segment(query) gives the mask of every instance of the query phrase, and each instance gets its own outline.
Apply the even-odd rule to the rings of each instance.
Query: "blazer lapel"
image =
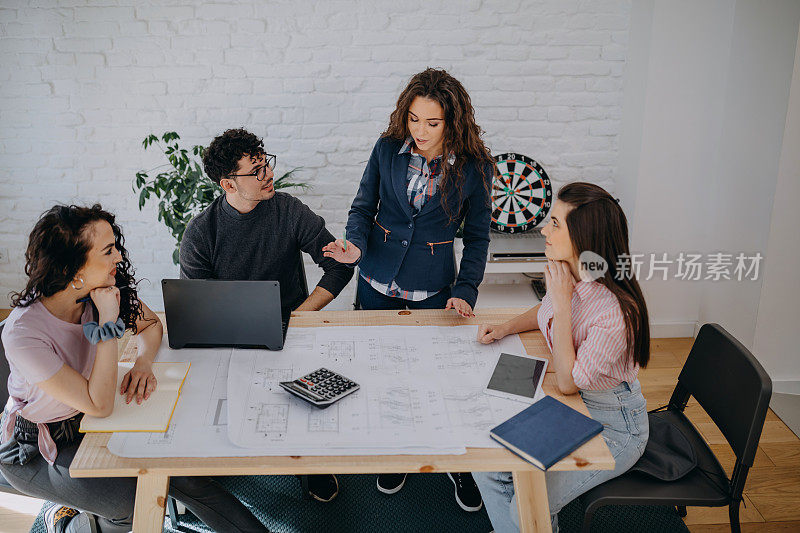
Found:
[[[391,173],[391,181],[398,201],[401,207],[407,215],[409,219],[413,218],[413,213],[412,208],[408,200],[407,191],[407,183],[406,179],[408,171],[408,165],[410,158],[410,153],[403,154],[393,154]]]
[[[441,190],[437,188],[437,191],[431,198],[427,199],[425,203],[422,208],[417,215],[418,217],[426,214],[431,211],[441,207],[440,205],[441,201]]]

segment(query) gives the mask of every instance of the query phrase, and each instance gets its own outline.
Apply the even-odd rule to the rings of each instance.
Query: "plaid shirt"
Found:
[[[436,194],[441,175],[441,165],[442,157],[438,156],[431,161],[429,166],[426,158],[422,155],[414,152],[411,147],[412,139],[410,136],[401,148],[398,154],[410,153],[410,159],[407,172],[407,193],[409,201],[415,215],[419,212],[427,201]]]
[[[427,201],[436,194],[441,176],[441,156],[434,158],[429,165],[426,159],[423,155],[415,153],[412,149],[413,138],[409,136],[397,154],[411,153],[406,177],[407,183],[407,196],[415,217]],[[385,295],[412,301],[422,301],[434,295],[441,291],[406,290],[399,287],[394,280],[388,284],[383,284],[361,273],[362,278],[369,283],[372,288]],[[456,157],[452,153],[447,161],[452,165]]]

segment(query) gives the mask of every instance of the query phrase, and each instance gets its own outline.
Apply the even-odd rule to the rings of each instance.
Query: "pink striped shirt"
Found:
[[[609,289],[596,281],[582,281],[575,284],[571,304],[571,318],[573,342],[576,349],[576,358],[572,373],[573,380],[578,388],[586,390],[608,390],[624,382],[631,383],[636,380],[639,368],[638,364],[628,360],[627,350],[626,329],[623,314],[617,298]],[[553,308],[549,291],[543,299],[537,315],[538,323],[549,348],[552,352],[552,328]]]

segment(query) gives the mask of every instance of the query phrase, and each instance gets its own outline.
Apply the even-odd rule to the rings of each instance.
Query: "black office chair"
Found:
[[[5,356],[5,352],[2,344],[2,340],[0,337],[0,411],[6,407],[9,396],[7,385],[10,369],[8,361]],[[24,495],[8,483],[0,472],[0,492],[2,492],[19,495]],[[6,323],[6,319],[0,322],[0,336]]]
[[[309,294],[307,279],[302,254],[301,255],[299,263],[299,274],[300,286],[302,290],[304,299],[308,298]]]
[[[679,428],[689,441],[697,456],[698,466],[681,478],[671,482],[661,481],[639,472],[631,471],[594,488],[580,497],[585,509],[583,531],[588,533],[596,509],[606,505],[643,505],[676,506],[680,516],[686,516],[686,506],[720,507],[728,505],[731,530],[736,533],[740,531],[739,508],[748,471],[753,463],[771,396],[772,380],[750,351],[718,324],[705,324],[700,330],[681,373],[666,410],[650,414],[667,420]],[[694,397],[722,432],[737,457],[730,480],[702,436],[683,413],[690,396]]]
[[[361,310],[361,306],[358,291],[358,282],[360,274],[358,267],[355,267],[354,276],[356,287],[354,298],[353,307],[354,310]]]

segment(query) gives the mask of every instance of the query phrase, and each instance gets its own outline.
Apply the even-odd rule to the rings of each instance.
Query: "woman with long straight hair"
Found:
[[[564,394],[580,393],[591,416],[605,425],[602,434],[615,460],[616,468],[612,471],[545,472],[553,532],[558,530],[557,514],[567,503],[596,486],[625,472],[636,463],[645,450],[649,430],[646,405],[637,376],[639,370],[648,364],[650,339],[647,308],[640,287],[632,272],[623,267],[630,256],[626,216],[615,199],[602,188],[592,184],[579,182],[566,185],[559,192],[553,206],[549,223],[542,230],[548,262],[545,268],[547,292],[541,303],[528,311],[502,324],[479,326],[478,341],[489,344],[510,334],[539,329],[551,350],[558,388]],[[520,530],[512,477],[510,472],[483,472],[474,474],[495,530],[504,533]],[[606,271],[597,268],[602,261],[609,267]]]
[[[125,395],[127,402],[145,403],[158,385],[151,367],[162,340],[163,330],[160,320],[138,297],[137,286],[120,227],[116,224],[114,216],[97,205],[90,207],[56,205],[41,216],[31,232],[25,256],[26,288],[12,296],[12,308],[1,337],[10,369],[8,390],[11,401],[0,422],[0,473],[19,491],[54,503],[44,513],[47,532],[126,532],[132,529],[136,478],[71,478],[68,469],[84,435],[78,431],[84,413],[101,418],[111,414],[117,394]],[[268,531],[244,505],[210,477],[171,477],[169,492],[215,531]],[[127,329],[137,336],[138,357],[117,391],[118,341]]]
[[[341,239],[324,246],[325,255],[343,263],[360,266],[357,293],[361,309],[454,309],[460,316],[471,317],[484,272],[489,241],[490,207],[489,193],[494,166],[493,160],[482,140],[469,95],[461,83],[445,71],[430,68],[412,77],[400,95],[388,125],[373,149],[351,208],[346,228],[346,242]],[[470,474],[449,474],[455,486],[457,503],[466,511],[478,511],[481,506],[480,496]],[[405,474],[378,475],[378,489],[389,495],[399,491],[406,479]],[[457,278],[453,245],[456,232],[462,224],[464,249]]]

